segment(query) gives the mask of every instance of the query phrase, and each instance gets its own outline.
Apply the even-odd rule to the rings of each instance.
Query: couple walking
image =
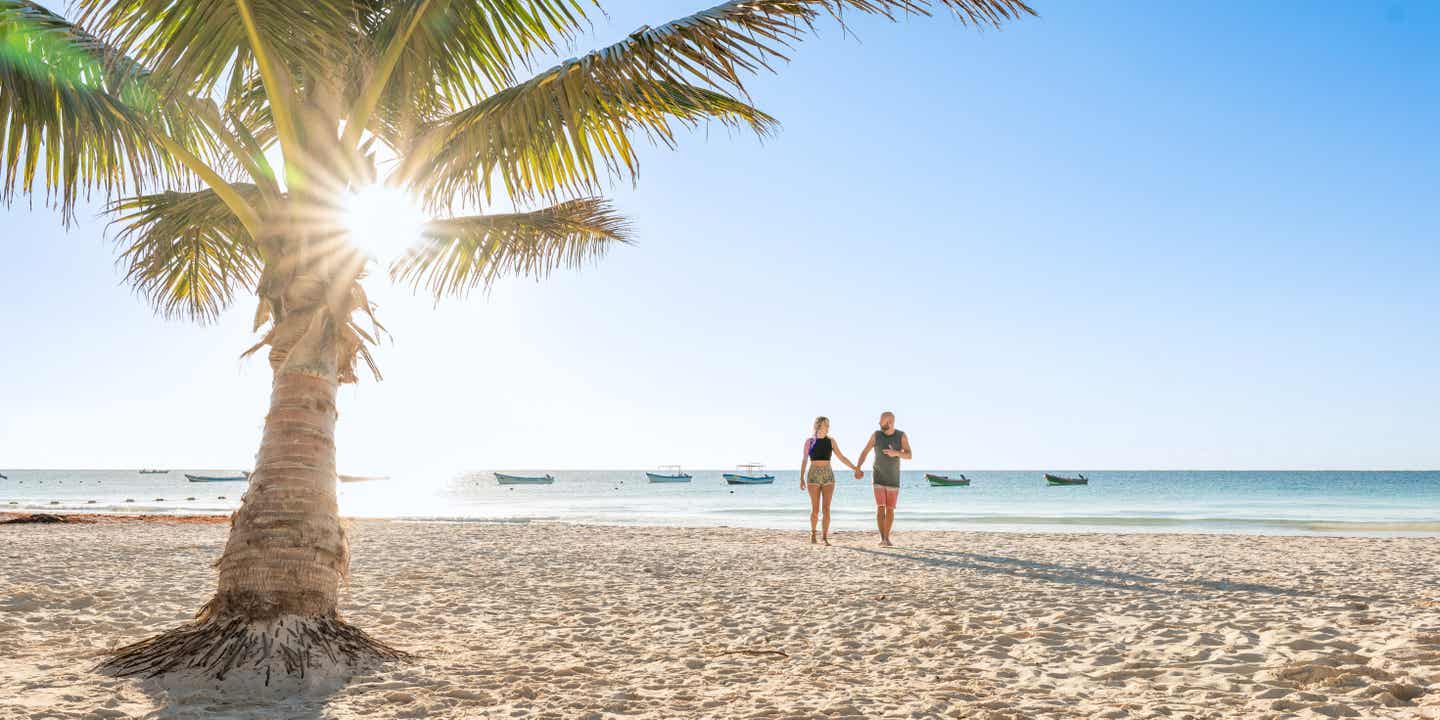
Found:
[[[894,413],[886,411],[880,417],[878,430],[873,433],[857,461],[853,463],[846,458],[829,435],[829,419],[823,416],[817,417],[814,422],[812,435],[805,443],[800,476],[800,488],[808,491],[811,503],[810,523],[812,544],[816,542],[817,520],[821,520],[821,540],[828,546],[828,532],[830,524],[830,506],[835,487],[835,477],[831,464],[832,454],[853,471],[855,479],[864,479],[863,463],[871,451],[876,450],[872,479],[876,508],[876,518],[882,547],[891,547],[890,537],[900,487],[900,459],[911,459],[911,448],[905,433],[896,429]]]

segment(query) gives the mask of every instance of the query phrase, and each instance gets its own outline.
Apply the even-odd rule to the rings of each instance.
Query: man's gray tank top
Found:
[[[881,431],[876,430],[874,434],[874,449],[876,453],[873,468],[873,484],[898,488],[900,484],[900,458],[886,456],[882,451],[886,449],[892,449],[898,452],[903,450],[902,441],[904,433],[898,430],[887,436]]]

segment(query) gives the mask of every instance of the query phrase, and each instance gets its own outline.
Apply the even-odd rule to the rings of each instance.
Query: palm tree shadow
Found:
[[[896,558],[931,566],[970,569],[981,573],[1078,586],[1103,587],[1133,592],[1191,598],[1201,598],[1212,592],[1241,592],[1290,597],[1331,597],[1348,600],[1364,600],[1369,598],[1356,595],[1328,596],[1300,589],[1254,583],[1201,579],[1168,580],[1163,578],[1085,566],[1072,566],[1007,557],[964,552],[921,548],[907,548],[908,552],[871,550],[851,546],[844,549],[867,554]]]
[[[205,684],[192,678],[172,679],[143,679],[136,687],[155,703],[157,716],[246,716],[300,720],[317,720],[335,715],[328,708],[329,703],[350,684],[362,680],[369,672],[361,672],[350,678],[330,680],[297,688],[260,689],[212,682]]]

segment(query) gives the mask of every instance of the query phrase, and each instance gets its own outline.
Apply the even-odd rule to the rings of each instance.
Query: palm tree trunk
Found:
[[[175,672],[195,672],[221,680],[233,672],[269,685],[277,676],[306,679],[342,672],[346,666],[373,659],[395,659],[405,656],[338,618],[337,592],[348,571],[348,544],[337,509],[334,433],[336,419],[337,369],[336,333],[324,307],[289,314],[277,326],[270,355],[275,379],[256,466],[240,508],[231,516],[231,531],[218,565],[218,590],[189,624],[120,649],[97,668],[110,674],[155,676]]]

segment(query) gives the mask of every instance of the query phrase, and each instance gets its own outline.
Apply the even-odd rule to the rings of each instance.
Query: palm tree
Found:
[[[619,42],[522,80],[530,64],[570,48],[587,27],[590,0],[76,0],[73,21],[28,0],[0,0],[0,170],[3,200],[42,192],[68,224],[82,195],[98,192],[108,199],[126,280],[164,316],[212,321],[243,292],[258,296],[254,325],[273,371],[271,402],[254,471],[218,565],[218,588],[191,623],[118,650],[100,667],[117,675],[195,672],[222,679],[228,673],[301,676],[369,659],[404,656],[338,618],[336,593],[348,570],[348,542],[336,512],[334,431],[338,383],[354,382],[361,359],[379,377],[368,349],[382,332],[361,282],[375,263],[351,243],[343,211],[348,196],[375,184],[407,192],[429,216],[413,246],[385,268],[394,280],[438,297],[461,295],[507,276],[542,276],[558,268],[582,266],[629,237],[628,224],[597,193],[609,182],[635,179],[638,140],[674,146],[678,129],[712,121],[766,135],[776,121],[750,104],[743,80],[776,64],[817,22],[851,12],[892,17],[946,8],[968,25],[996,25],[1034,12],[1021,0],[734,0],[655,28],[643,27]]]

